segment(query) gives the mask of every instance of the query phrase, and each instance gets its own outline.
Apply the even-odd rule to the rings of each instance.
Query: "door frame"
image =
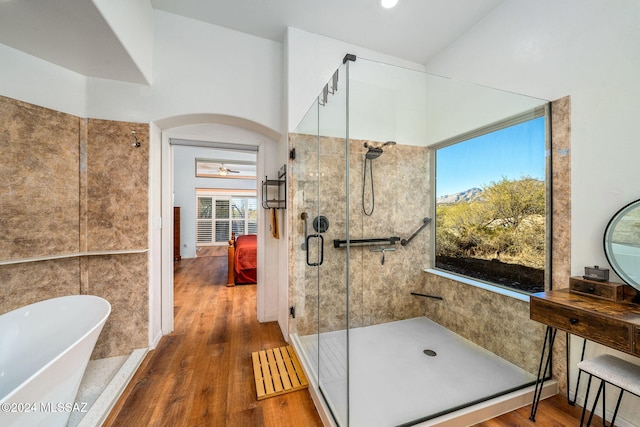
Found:
[[[171,138],[178,138],[170,131],[162,131],[161,136],[161,169],[160,173],[161,189],[161,216],[162,220],[161,237],[162,242],[161,259],[160,314],[162,335],[166,335],[174,331],[174,281],[173,270],[174,266],[173,249],[173,207],[174,169],[174,148],[171,143]],[[264,284],[265,270],[264,253],[262,241],[266,232],[264,225],[264,213],[259,208],[258,213],[258,267],[256,291],[257,299],[257,317],[259,321],[264,321],[266,317],[265,294]],[[257,146],[256,164],[258,177],[264,175],[264,142],[256,144],[243,144],[247,146]],[[205,146],[209,143],[211,147],[224,149],[225,143],[213,143],[206,141],[197,141],[193,146]],[[229,143],[228,147],[237,146],[237,144]],[[261,189],[257,187],[258,197]]]

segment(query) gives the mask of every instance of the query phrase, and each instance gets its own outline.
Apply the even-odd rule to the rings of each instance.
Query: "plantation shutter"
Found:
[[[246,205],[246,198],[233,198],[232,201],[233,206],[232,213],[232,228],[236,235],[241,235],[246,234],[245,227]]]
[[[256,197],[213,195],[197,195],[196,245],[205,246],[216,244],[226,244],[231,237],[231,232],[235,232],[237,236],[248,234],[257,234],[257,214],[258,206]]]
[[[258,210],[257,203],[257,198],[248,198],[247,201],[248,202],[247,221],[248,222],[247,227],[248,234],[257,234],[257,214]]]
[[[226,199],[215,199],[215,241],[216,243],[229,241],[230,236],[229,226],[230,210],[230,200]]]
[[[197,197],[197,208],[196,233],[196,239],[197,243],[210,243],[212,240],[212,204],[213,200],[212,197]]]

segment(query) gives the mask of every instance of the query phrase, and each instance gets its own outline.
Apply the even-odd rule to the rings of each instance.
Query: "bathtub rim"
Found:
[[[67,354],[79,344],[85,340],[98,329],[103,327],[111,312],[112,308],[111,304],[104,298],[94,295],[69,295],[45,299],[28,305],[17,308],[1,315],[0,317],[14,313],[18,311],[25,310],[46,302],[52,303],[55,301],[76,299],[77,300],[92,300],[96,301],[100,304],[106,304],[106,313],[90,328],[82,335],[54,357],[26,378],[16,387],[0,398],[0,403],[5,403],[18,393],[35,378]]]

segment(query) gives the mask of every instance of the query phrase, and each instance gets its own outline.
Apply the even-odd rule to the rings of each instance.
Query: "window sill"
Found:
[[[423,270],[432,274],[480,288],[492,292],[526,302],[530,302],[530,295],[514,291],[469,278],[457,275],[440,270],[429,268]]]

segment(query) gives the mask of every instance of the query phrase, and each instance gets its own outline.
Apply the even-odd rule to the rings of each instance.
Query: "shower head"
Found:
[[[383,144],[377,147],[372,145],[365,142],[364,147],[369,149],[365,155],[365,158],[370,160],[375,159],[381,156],[383,153],[382,147],[384,147],[390,145],[396,145],[396,141],[388,141]]]
[[[370,160],[378,158],[379,156],[383,154],[383,152],[382,148],[376,147],[369,147],[367,153],[365,154],[365,158]]]

